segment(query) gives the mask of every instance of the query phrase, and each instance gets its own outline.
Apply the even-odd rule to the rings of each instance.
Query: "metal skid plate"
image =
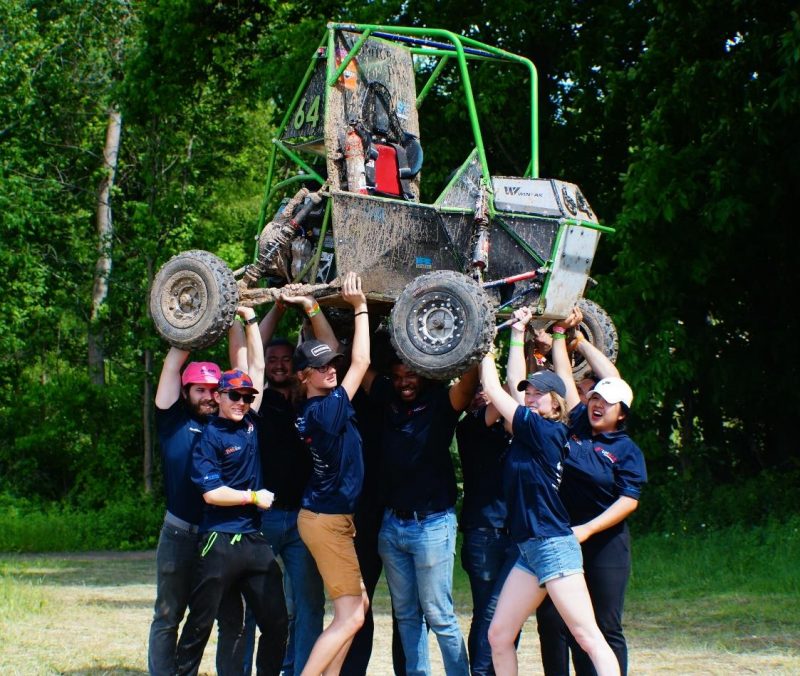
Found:
[[[460,270],[458,251],[454,251],[453,243],[436,208],[411,202],[404,202],[337,191],[333,193],[334,238],[337,268],[340,272],[355,271],[361,274],[364,292],[396,298],[406,285],[419,275],[432,270]],[[452,221],[453,232],[469,232],[471,214],[459,216],[465,222],[461,225]]]

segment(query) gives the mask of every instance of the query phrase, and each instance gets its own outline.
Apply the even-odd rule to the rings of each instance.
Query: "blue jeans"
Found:
[[[292,676],[302,672],[315,642],[322,631],[325,608],[325,600],[322,580],[318,572],[315,561],[300,538],[297,526],[298,511],[273,508],[262,513],[262,533],[271,546],[275,555],[280,557],[284,568],[284,586],[289,612],[289,637],[282,672],[283,676]],[[249,674],[255,642],[255,618],[247,611],[245,623],[245,674]]]
[[[464,531],[461,555],[462,566],[469,577],[473,603],[473,611],[468,641],[471,672],[473,676],[489,676],[494,674],[490,645],[488,639],[488,630],[504,582],[515,562],[517,550],[507,534],[499,529],[487,528],[473,528]]]
[[[170,525],[165,523],[161,530],[156,552],[157,586],[154,615],[149,634],[148,659],[149,673],[153,676],[172,675],[175,671],[175,653],[177,641],[178,627],[184,616],[192,588],[193,578],[197,563],[199,534]]]
[[[447,676],[469,675],[467,652],[453,606],[452,593],[453,571],[456,537],[456,519],[454,510],[450,509],[421,520],[413,519],[400,519],[390,510],[386,510],[379,537],[379,552],[382,559],[406,659],[406,676],[428,675],[430,671],[424,618],[437,637]]]

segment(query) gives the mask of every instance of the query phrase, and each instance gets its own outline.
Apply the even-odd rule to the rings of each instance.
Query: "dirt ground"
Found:
[[[146,674],[147,638],[154,597],[154,552],[97,556],[72,555],[65,566],[46,568],[33,557],[22,558],[24,565],[13,565],[34,588],[40,608],[22,610],[15,618],[13,599],[0,617],[0,675],[83,674],[94,676],[109,674]],[[705,646],[677,645],[673,639],[654,645],[638,638],[635,625],[628,629],[631,654],[630,674],[634,676],[652,674],[800,674],[800,657],[767,651],[740,653],[721,652]],[[391,621],[386,611],[386,589],[379,586],[374,651],[369,673],[381,676],[391,675]],[[521,674],[541,674],[535,621],[531,620],[525,627],[519,651]],[[444,674],[435,639],[431,634],[430,646],[433,674]],[[214,638],[211,640],[203,662],[202,673],[213,674]],[[468,629],[468,616],[461,614],[461,623],[465,636]]]

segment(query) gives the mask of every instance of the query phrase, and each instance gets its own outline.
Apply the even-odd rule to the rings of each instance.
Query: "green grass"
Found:
[[[683,636],[686,643],[703,643],[722,650],[734,651],[776,649],[800,654],[800,519],[795,518],[784,524],[772,523],[764,527],[749,529],[737,527],[704,533],[649,535],[635,539],[633,546],[634,568],[626,603],[627,624],[634,624],[642,635],[656,641],[664,632],[675,633],[678,640]]]

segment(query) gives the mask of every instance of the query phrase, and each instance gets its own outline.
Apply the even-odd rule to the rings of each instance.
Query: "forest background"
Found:
[[[0,362],[0,551],[153,547],[164,508],[152,418],[154,386],[166,347],[154,332],[146,305],[153,272],[173,254],[193,247],[213,251],[235,268],[250,261],[272,137],[328,20],[442,27],[532,58],[539,71],[541,174],[579,183],[601,220],[617,232],[602,238],[592,273],[600,283],[590,294],[612,315],[620,334],[619,368],[636,392],[631,432],[646,453],[650,482],[632,527],[639,532],[672,534],[786,523],[800,513],[800,448],[790,433],[800,411],[798,391],[795,241],[800,170],[800,15],[780,0],[613,0],[481,3],[471,0],[304,1],[0,0]],[[484,132],[496,174],[522,175],[528,158],[515,156],[514,147],[525,147],[514,83],[478,68],[472,79],[479,106],[491,112]],[[423,183],[438,187],[472,147],[465,111],[457,102],[442,101],[446,114],[424,121],[421,138],[449,140],[437,154],[426,154]],[[224,360],[222,344],[195,356]],[[511,131],[511,142],[494,142],[498,130]]]

